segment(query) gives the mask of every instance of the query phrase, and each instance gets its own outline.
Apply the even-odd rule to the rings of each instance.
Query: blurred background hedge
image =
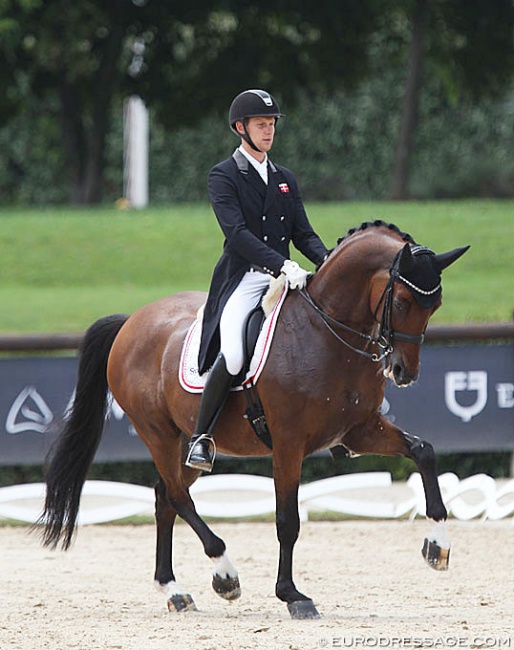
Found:
[[[283,106],[286,117],[279,125],[272,158],[293,170],[298,178],[305,201],[385,199],[391,178],[392,158],[400,116],[401,74],[389,69],[380,77],[364,82],[354,93],[339,91],[331,95],[306,95],[293,110]],[[417,199],[475,197],[513,197],[514,191],[514,100],[450,103],[442,89],[434,81],[423,88],[410,193]],[[0,131],[0,204],[44,205],[68,203],[69,194],[57,118],[58,104],[33,100],[29,110],[7,123]],[[225,116],[209,115],[195,128],[181,128],[171,133],[160,126],[151,111],[150,160],[150,202],[161,203],[207,200],[206,179],[209,169],[217,162],[230,155],[239,142],[229,131]],[[119,102],[114,108],[107,150],[105,200],[111,203],[123,195],[123,106]]]
[[[417,470],[413,462],[404,458],[390,458],[375,456],[368,456],[356,458],[333,458],[327,454],[310,457],[304,460],[302,472],[302,484],[338,475],[361,472],[384,471],[390,472],[393,480],[404,481]],[[511,474],[511,452],[491,452],[485,453],[448,454],[438,456],[438,475],[451,471],[462,479],[483,472],[494,478],[508,478]],[[88,474],[88,480],[109,480],[153,487],[157,481],[158,475],[153,462],[149,461],[118,463],[94,463]],[[218,457],[212,474],[226,474],[233,473],[258,475],[272,477],[272,462],[270,458],[257,458],[253,459],[222,457]],[[4,486],[44,481],[44,468],[39,466],[15,466],[0,468],[0,487]]]

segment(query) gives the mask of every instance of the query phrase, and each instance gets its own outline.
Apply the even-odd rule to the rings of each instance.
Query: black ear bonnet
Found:
[[[442,271],[456,260],[468,250],[469,246],[458,248],[448,252],[436,255],[433,251],[428,248],[416,245],[411,246],[407,243],[396,256],[395,261],[391,270],[391,274],[397,282],[401,282],[408,287],[418,304],[425,309],[431,309],[437,305],[442,296],[441,277]]]

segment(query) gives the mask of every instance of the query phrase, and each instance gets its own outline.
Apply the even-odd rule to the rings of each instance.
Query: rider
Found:
[[[243,328],[247,315],[259,302],[272,277],[284,274],[290,289],[303,288],[310,273],[290,259],[289,246],[290,242],[314,264],[320,264],[329,253],[309,223],[293,172],[270,161],[267,155],[273,144],[276,124],[282,114],[276,101],[266,90],[245,90],[234,98],[229,111],[229,124],[232,131],[241,138],[241,143],[232,156],[215,166],[209,174],[208,185],[210,201],[225,238],[222,255],[214,270],[204,313],[199,358],[199,373],[210,370],[201,399],[195,430],[190,441],[185,465],[206,471],[212,471],[215,453],[212,431],[229,392],[232,382],[243,368]]]

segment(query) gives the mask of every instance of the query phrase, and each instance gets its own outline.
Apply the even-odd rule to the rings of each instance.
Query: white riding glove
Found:
[[[297,289],[295,288],[303,289],[306,285],[308,276],[311,274],[299,266],[297,262],[290,260],[286,260],[281,269],[281,273],[284,274],[291,289]]]

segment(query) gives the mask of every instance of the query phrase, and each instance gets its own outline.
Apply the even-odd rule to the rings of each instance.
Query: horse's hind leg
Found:
[[[169,611],[192,611],[197,609],[191,594],[180,587],[176,581],[172,565],[173,529],[177,514],[176,510],[172,507],[167,498],[166,487],[161,477],[155,487],[156,500],[155,507],[157,534],[155,586],[167,596]]]
[[[387,456],[405,456],[414,461],[421,476],[425,494],[427,519],[432,522],[432,528],[424,543],[422,551],[423,556],[429,565],[436,570],[448,570],[450,547],[449,537],[446,529],[447,511],[443,502],[437,475],[435,453],[431,444],[417,437],[404,432],[379,415],[376,420],[367,424],[365,428],[353,430],[345,436],[343,443],[348,449],[358,454],[375,454]]]
[[[176,582],[172,567],[172,548],[173,526],[177,514],[188,523],[202,541],[206,555],[214,562],[212,585],[218,595],[227,600],[237,599],[241,594],[238,573],[228,557],[225,544],[221,539],[214,534],[197,513],[188,490],[201,472],[183,466],[187,445],[180,445],[178,440],[175,454],[169,453],[169,446],[164,463],[162,457],[155,459],[161,478],[156,488],[157,551],[155,580],[157,585],[168,597],[168,609],[179,611],[196,609],[191,595],[180,588]]]

